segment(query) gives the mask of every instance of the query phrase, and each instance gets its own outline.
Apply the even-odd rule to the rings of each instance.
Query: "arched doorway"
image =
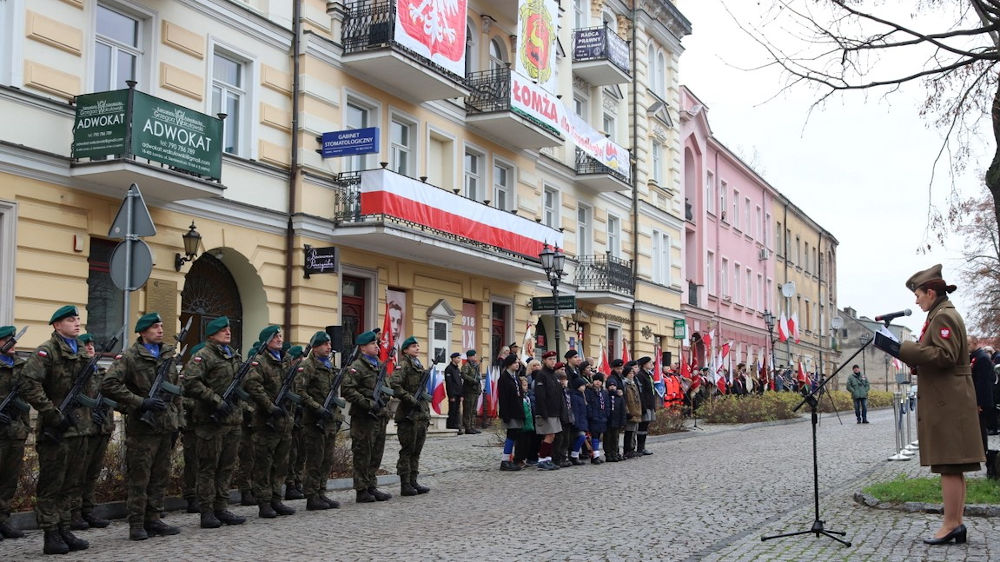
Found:
[[[231,348],[246,353],[242,346],[243,332],[242,327],[243,315],[241,298],[235,279],[225,264],[211,253],[206,252],[194,262],[186,277],[181,297],[181,308],[180,321],[182,327],[187,321],[189,316],[195,316],[191,328],[183,343],[190,348],[205,339],[205,328],[208,323],[221,316],[229,317],[232,334]]]

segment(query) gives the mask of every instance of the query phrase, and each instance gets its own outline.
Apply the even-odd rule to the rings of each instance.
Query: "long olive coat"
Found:
[[[916,370],[918,385],[917,423],[921,466],[985,462],[978,422],[978,412],[971,372],[965,325],[957,310],[947,298],[940,298],[929,311],[923,333],[918,342],[901,342],[900,359]]]

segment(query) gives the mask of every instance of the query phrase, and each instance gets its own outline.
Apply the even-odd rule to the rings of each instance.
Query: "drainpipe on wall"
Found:
[[[633,258],[632,271],[634,288],[638,279],[638,259],[639,255],[638,232],[638,179],[637,166],[638,162],[637,155],[638,132],[637,61],[637,3],[633,0],[632,5],[631,48],[632,66],[632,80],[631,84],[632,96],[632,148],[630,157],[632,174],[631,182],[632,202],[632,252]],[[633,292],[633,300],[630,312],[630,342],[635,342],[636,324],[636,296]]]
[[[299,118],[300,68],[301,8],[302,0],[293,0],[293,27],[292,50],[293,77],[292,92],[293,96],[291,130],[292,135],[288,193],[288,219],[286,231],[285,250],[284,309],[283,329],[286,337],[290,337],[292,314],[292,293],[294,238],[295,232],[293,223],[296,201],[296,187],[299,170]]]

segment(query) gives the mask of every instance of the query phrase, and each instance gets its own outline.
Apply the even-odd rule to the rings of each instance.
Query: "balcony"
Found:
[[[634,295],[634,280],[631,261],[611,256],[609,253],[604,255],[580,256],[575,276],[577,286],[576,299],[596,304],[616,304],[627,305],[632,303]]]
[[[513,148],[534,149],[562,146],[564,142],[557,128],[556,116],[560,110],[555,104],[561,103],[558,99],[514,74],[507,68],[501,68],[470,73],[465,80],[470,92],[465,99],[467,125],[502,144]]]
[[[594,86],[603,86],[630,82],[630,56],[628,43],[605,25],[601,26],[575,30],[573,36],[574,49],[572,71],[576,75]]]
[[[537,258],[544,243],[563,245],[562,235],[559,231],[530,220],[386,169],[377,169],[340,174],[336,195],[332,242],[362,250],[420,262],[451,270],[516,281],[536,280],[544,277]]]
[[[605,165],[587,154],[577,147],[575,160],[576,182],[596,192],[612,192],[632,188],[625,175]]]
[[[411,101],[418,102],[467,96],[469,91],[464,87],[462,61],[454,62],[434,44],[430,48],[411,36],[396,37],[397,29],[406,29],[397,23],[397,8],[395,0],[361,0],[345,4],[346,14],[342,27],[343,63],[351,73],[364,77],[366,81],[398,94]],[[463,17],[461,25],[466,25]]]

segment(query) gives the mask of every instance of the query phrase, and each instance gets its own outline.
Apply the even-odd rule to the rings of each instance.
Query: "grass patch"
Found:
[[[894,503],[913,502],[942,503],[940,477],[908,478],[902,473],[892,480],[871,485],[861,490],[866,494],[870,495],[881,501]],[[967,504],[1000,504],[1000,482],[983,478],[967,478]]]

